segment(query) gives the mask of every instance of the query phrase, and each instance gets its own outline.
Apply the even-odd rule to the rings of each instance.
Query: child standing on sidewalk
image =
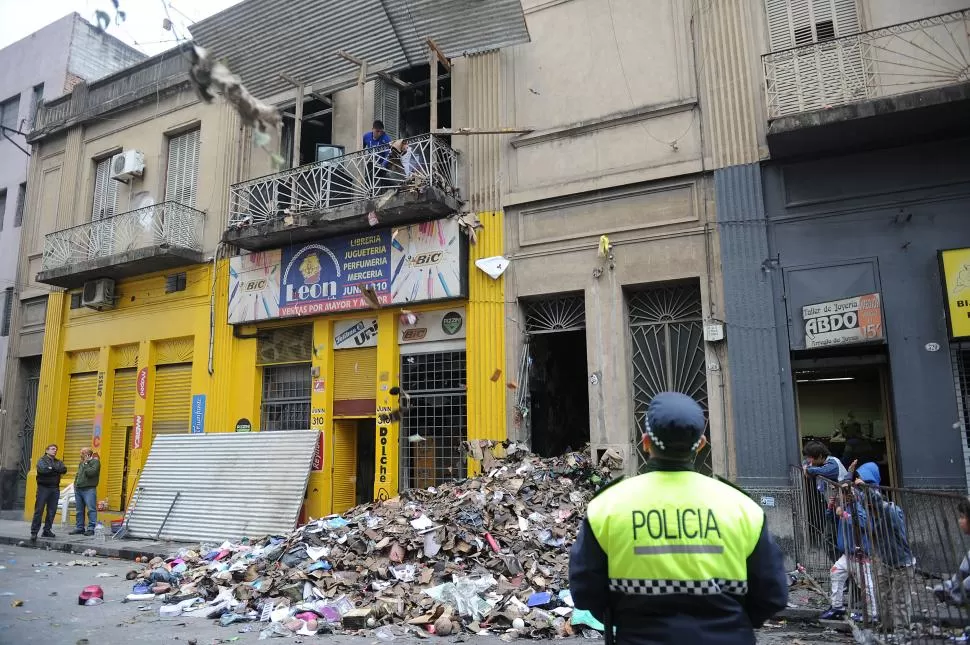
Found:
[[[831,607],[818,617],[823,620],[840,620],[845,617],[844,596],[849,578],[854,579],[864,594],[869,620],[876,621],[878,613],[870,559],[870,543],[866,532],[867,518],[863,505],[857,502],[853,490],[847,485],[842,485],[838,494],[841,499],[836,500],[828,512],[834,516],[836,525],[836,547],[841,555],[831,568]]]

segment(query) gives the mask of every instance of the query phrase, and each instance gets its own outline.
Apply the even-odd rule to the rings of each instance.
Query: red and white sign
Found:
[[[314,393],[323,393],[326,391],[325,382],[323,379],[314,379],[313,384],[313,389]]]
[[[136,384],[138,396],[142,399],[146,399],[147,389],[147,376],[148,370],[146,366],[139,371]]]
[[[144,419],[144,415],[135,415],[133,423],[133,448],[138,449],[142,448]]]
[[[324,447],[323,436],[323,432],[319,432],[318,442],[315,451],[312,468],[313,471],[321,471],[323,468],[323,453]]]

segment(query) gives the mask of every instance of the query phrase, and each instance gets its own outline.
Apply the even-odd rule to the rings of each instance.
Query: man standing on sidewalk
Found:
[[[46,516],[43,527],[43,537],[48,538],[56,537],[52,530],[52,526],[59,499],[61,476],[67,472],[65,464],[60,460],[56,458],[58,447],[55,443],[46,448],[45,454],[40,457],[36,466],[37,474],[37,490],[34,515],[31,526],[31,542],[36,541],[41,525],[41,520],[46,507]]]
[[[100,470],[100,461],[90,448],[81,449],[81,459],[75,479],[76,527],[70,534],[75,535],[83,534],[90,536],[94,534],[97,518],[97,497],[96,490],[99,482]],[[87,510],[88,524],[86,531],[84,523],[85,509]]]

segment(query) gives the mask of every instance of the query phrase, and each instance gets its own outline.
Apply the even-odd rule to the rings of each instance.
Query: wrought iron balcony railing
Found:
[[[366,201],[391,190],[406,186],[431,185],[449,194],[456,194],[458,184],[457,153],[441,138],[431,135],[425,135],[405,140],[406,146],[401,150],[386,146],[355,152],[233,185],[230,189],[229,227],[239,228],[280,219],[288,215],[325,209]]]
[[[767,54],[763,56],[768,119],[865,100],[885,97],[970,81],[970,8]]]
[[[204,213],[195,209],[176,202],[164,202],[47,234],[44,247],[42,270],[46,271],[153,247],[176,247],[199,252],[203,251]]]

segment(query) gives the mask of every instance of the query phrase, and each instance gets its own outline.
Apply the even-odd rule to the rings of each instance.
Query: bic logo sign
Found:
[[[267,284],[267,280],[263,278],[246,281],[243,285],[243,292],[255,292],[264,290]]]
[[[413,267],[420,267],[437,265],[442,261],[444,254],[442,251],[435,251],[431,252],[420,253],[409,257],[409,265]]]

